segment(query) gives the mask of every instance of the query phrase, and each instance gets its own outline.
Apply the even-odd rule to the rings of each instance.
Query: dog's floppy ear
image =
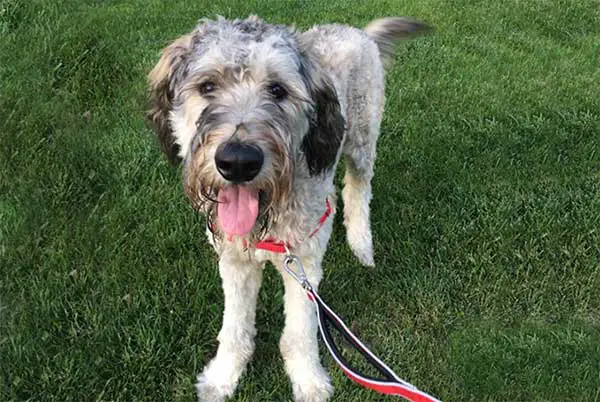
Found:
[[[148,75],[148,79],[150,87],[150,93],[151,109],[146,116],[155,131],[162,151],[164,152],[171,163],[175,164],[179,163],[181,159],[178,154],[179,150],[179,145],[175,142],[175,138],[169,120],[169,114],[172,109],[173,95],[173,82],[178,75],[177,73],[181,66],[185,56],[191,48],[192,34],[188,34],[181,37],[165,48],[162,52],[161,58],[153,69]]]
[[[334,167],[344,134],[345,122],[342,115],[336,90],[330,77],[324,73],[315,57],[311,53],[309,48],[300,52],[304,55],[301,64],[301,73],[310,92],[312,105],[312,112],[309,129],[302,141],[301,148],[305,155],[311,177],[328,171]]]

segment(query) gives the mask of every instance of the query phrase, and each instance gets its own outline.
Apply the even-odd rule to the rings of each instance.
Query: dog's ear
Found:
[[[310,50],[306,48],[300,53],[304,56],[301,61],[301,73],[310,92],[312,107],[309,130],[301,142],[301,149],[305,155],[311,177],[328,171],[334,167],[344,135],[345,123],[341,110],[337,92],[330,77],[325,73]]]
[[[179,150],[179,146],[175,141],[169,119],[169,114],[172,109],[172,105],[174,94],[173,89],[174,81],[178,75],[178,71],[182,65],[185,55],[190,51],[192,39],[192,33],[181,37],[165,48],[158,62],[148,75],[150,91],[151,110],[147,113],[146,117],[156,133],[161,149],[165,154],[171,163],[178,164],[181,160],[178,154]]]

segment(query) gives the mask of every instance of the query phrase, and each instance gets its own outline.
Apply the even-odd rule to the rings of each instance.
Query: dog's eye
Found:
[[[208,94],[215,91],[217,89],[217,85],[213,82],[211,81],[207,81],[199,85],[199,92],[203,95]]]
[[[281,85],[277,83],[276,83],[269,85],[268,90],[271,95],[277,100],[282,100],[286,98],[288,94],[287,90]]]

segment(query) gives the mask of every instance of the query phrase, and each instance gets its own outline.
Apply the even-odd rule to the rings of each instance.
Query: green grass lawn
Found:
[[[0,0],[0,401],[194,401],[194,378],[215,351],[223,304],[215,257],[204,240],[204,220],[194,214],[183,194],[179,170],[168,166],[143,119],[147,107],[145,78],[166,42],[190,30],[201,16],[244,17],[254,12],[271,21],[306,28],[316,23],[338,22],[362,26],[375,17],[412,14],[436,26],[435,34],[405,43],[388,77],[387,106],[379,149],[372,212],[377,268],[361,268],[349,250],[339,215],[324,263],[326,274],[320,293],[402,377],[445,401],[600,401],[600,9],[597,0],[470,1],[466,0],[288,1]],[[234,401],[289,401],[292,393],[277,346],[283,323],[281,279],[268,268],[259,301],[257,351],[237,391]],[[323,352],[336,389],[334,401],[394,401],[355,387]]]

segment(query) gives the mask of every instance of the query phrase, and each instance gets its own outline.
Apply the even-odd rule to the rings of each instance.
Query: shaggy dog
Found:
[[[255,309],[263,268],[268,260],[282,273],[285,288],[284,305],[286,319],[280,345],[287,373],[291,379],[295,401],[326,401],[332,393],[330,381],[319,360],[317,340],[317,322],[313,305],[297,282],[284,272],[281,246],[300,258],[310,282],[315,288],[323,277],[321,264],[332,229],[331,209],[335,204],[334,172],[342,154],[345,160],[345,174],[342,195],[348,244],[361,263],[368,266],[374,265],[369,213],[376,147],[384,105],[384,64],[393,57],[394,40],[411,37],[427,31],[425,24],[405,18],[383,18],[370,23],[364,30],[340,25],[317,26],[303,33],[284,26],[267,24],[254,15],[244,20],[201,20],[197,27],[165,48],[159,61],[149,75],[152,108],[149,117],[162,149],[172,162],[183,163],[184,189],[195,209],[206,215],[209,241],[220,257],[219,268],[225,299],[224,315],[217,354],[198,377],[197,388],[199,401],[222,401],[232,395],[254,349]]]

